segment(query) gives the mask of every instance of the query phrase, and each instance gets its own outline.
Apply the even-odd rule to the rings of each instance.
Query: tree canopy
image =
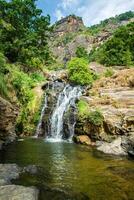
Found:
[[[9,61],[14,62],[22,62],[31,66],[35,64],[39,65],[41,61],[47,63],[49,59],[49,52],[47,42],[51,28],[50,27],[50,17],[49,15],[45,16],[42,16],[42,11],[36,7],[36,0],[12,0],[7,2],[6,0],[0,0],[0,49],[9,60]]]
[[[101,63],[102,64],[109,66],[119,65],[124,66],[129,66],[134,65],[134,45],[133,47],[134,41],[134,22],[130,23],[126,26],[122,26],[114,33],[112,38],[111,38],[107,41],[98,49],[91,52],[90,57],[90,61],[97,61]]]

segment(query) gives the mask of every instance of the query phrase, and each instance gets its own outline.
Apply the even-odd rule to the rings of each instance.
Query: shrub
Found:
[[[112,68],[108,68],[105,73],[105,77],[109,77],[113,76],[114,72]]]
[[[102,124],[104,119],[102,113],[98,110],[94,110],[96,111],[91,111],[87,116],[87,121],[92,122],[90,123],[94,123],[93,124],[98,126]]]
[[[31,79],[36,83],[40,82],[45,81],[45,77],[44,76],[40,74],[35,72],[36,73],[32,73],[30,76]]]
[[[86,49],[84,47],[80,46],[81,47],[77,47],[76,52],[76,56],[79,58],[83,58],[88,60],[89,58],[88,53]]]
[[[2,74],[0,74],[0,95],[3,97],[8,97],[8,91],[6,82]]]
[[[88,68],[88,64],[87,60],[86,60],[83,58],[74,58],[70,61],[69,62],[67,67],[69,74],[69,80],[73,83],[80,85],[85,85],[92,84],[93,80],[92,74],[91,73],[89,69]]]
[[[27,74],[14,68],[15,69],[11,70],[11,78],[13,86],[16,92],[17,96],[19,100],[22,105],[26,105],[32,100],[33,96],[33,94],[31,88],[32,88],[36,85],[35,84],[34,80],[30,78]]]
[[[88,104],[86,101],[82,100],[80,100],[77,105],[79,115],[85,115],[83,114],[87,113],[88,109],[89,109]]]
[[[3,54],[1,52],[0,54],[0,73],[4,73],[5,72],[6,64],[6,60]]]
[[[134,51],[132,43],[133,45],[134,41],[134,36],[133,32],[134,28],[134,22],[133,22],[131,23],[130,23],[126,26],[122,26],[118,29],[115,32],[111,38],[105,42],[100,47],[95,50],[95,49],[90,53],[89,58],[90,61],[96,61],[107,66],[114,66],[118,65],[123,66],[133,66],[134,64],[134,55],[133,51]]]

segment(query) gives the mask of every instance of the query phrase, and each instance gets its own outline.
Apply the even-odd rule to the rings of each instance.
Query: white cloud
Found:
[[[60,5],[63,9],[67,9],[73,6],[77,6],[79,4],[79,0],[62,0],[62,3],[61,1]]]
[[[58,9],[55,11],[55,15],[57,19],[58,20],[60,20],[63,16],[64,18],[64,15],[60,9]]]
[[[119,14],[130,10],[134,10],[134,0],[115,0],[95,0],[97,1],[92,1],[92,4],[91,1],[85,6],[86,7],[81,10],[83,11],[79,11],[78,14],[82,16],[85,23],[87,25],[99,23],[100,21],[105,19]]]
[[[119,14],[130,10],[134,10],[134,0],[61,0],[57,7],[56,14],[57,19],[63,17],[63,12],[65,16],[73,13],[77,15],[82,17],[84,21],[85,25],[89,26],[90,25],[98,23],[102,20]]]

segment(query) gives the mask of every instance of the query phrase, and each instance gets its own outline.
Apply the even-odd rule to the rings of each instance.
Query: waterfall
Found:
[[[42,122],[45,110],[47,107],[47,95],[45,95],[43,106],[41,112],[40,119],[37,126],[36,130],[35,137],[38,137],[40,135],[41,131]]]
[[[55,142],[57,141],[61,141],[63,139],[64,127],[63,129],[64,119],[64,115],[69,108],[71,107],[75,107],[75,100],[80,97],[80,96],[82,92],[82,88],[79,86],[74,87],[69,85],[66,85],[63,90],[59,93],[56,106],[54,109],[50,118],[50,134],[47,138],[47,140]],[[72,123],[69,124],[69,139],[71,139],[74,133],[74,130],[75,120],[72,125]]]
[[[75,103],[77,98],[78,99],[81,95],[83,90],[81,86],[72,86],[59,81],[51,81],[45,88],[46,92],[40,118],[38,125],[37,125],[35,137],[37,137],[44,136],[47,141],[58,142],[56,141],[71,140],[74,134],[74,130],[76,121],[76,108]]]

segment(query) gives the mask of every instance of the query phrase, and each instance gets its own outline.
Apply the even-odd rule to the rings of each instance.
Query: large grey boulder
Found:
[[[33,173],[35,172],[36,168],[35,166],[30,166],[26,167],[23,169],[19,167],[15,164],[0,164],[0,200],[37,200],[38,198],[38,190],[34,187],[26,187],[18,185],[11,185],[11,180],[19,178],[20,173],[25,172],[30,170],[31,173]],[[30,169],[32,169],[32,172],[31,171]]]
[[[0,200],[37,200],[38,198],[38,190],[36,188],[32,187],[27,187],[15,185],[3,185],[5,186],[0,186]]]
[[[120,136],[119,138],[118,138],[112,142],[110,143],[104,142],[98,147],[96,148],[99,150],[103,152],[108,154],[119,155],[127,155],[127,154],[123,147],[122,146],[122,140]]]
[[[3,182],[3,185],[7,184],[11,181],[9,180],[16,179],[19,177],[20,171],[21,169],[15,164],[0,164],[0,184],[1,186]]]

